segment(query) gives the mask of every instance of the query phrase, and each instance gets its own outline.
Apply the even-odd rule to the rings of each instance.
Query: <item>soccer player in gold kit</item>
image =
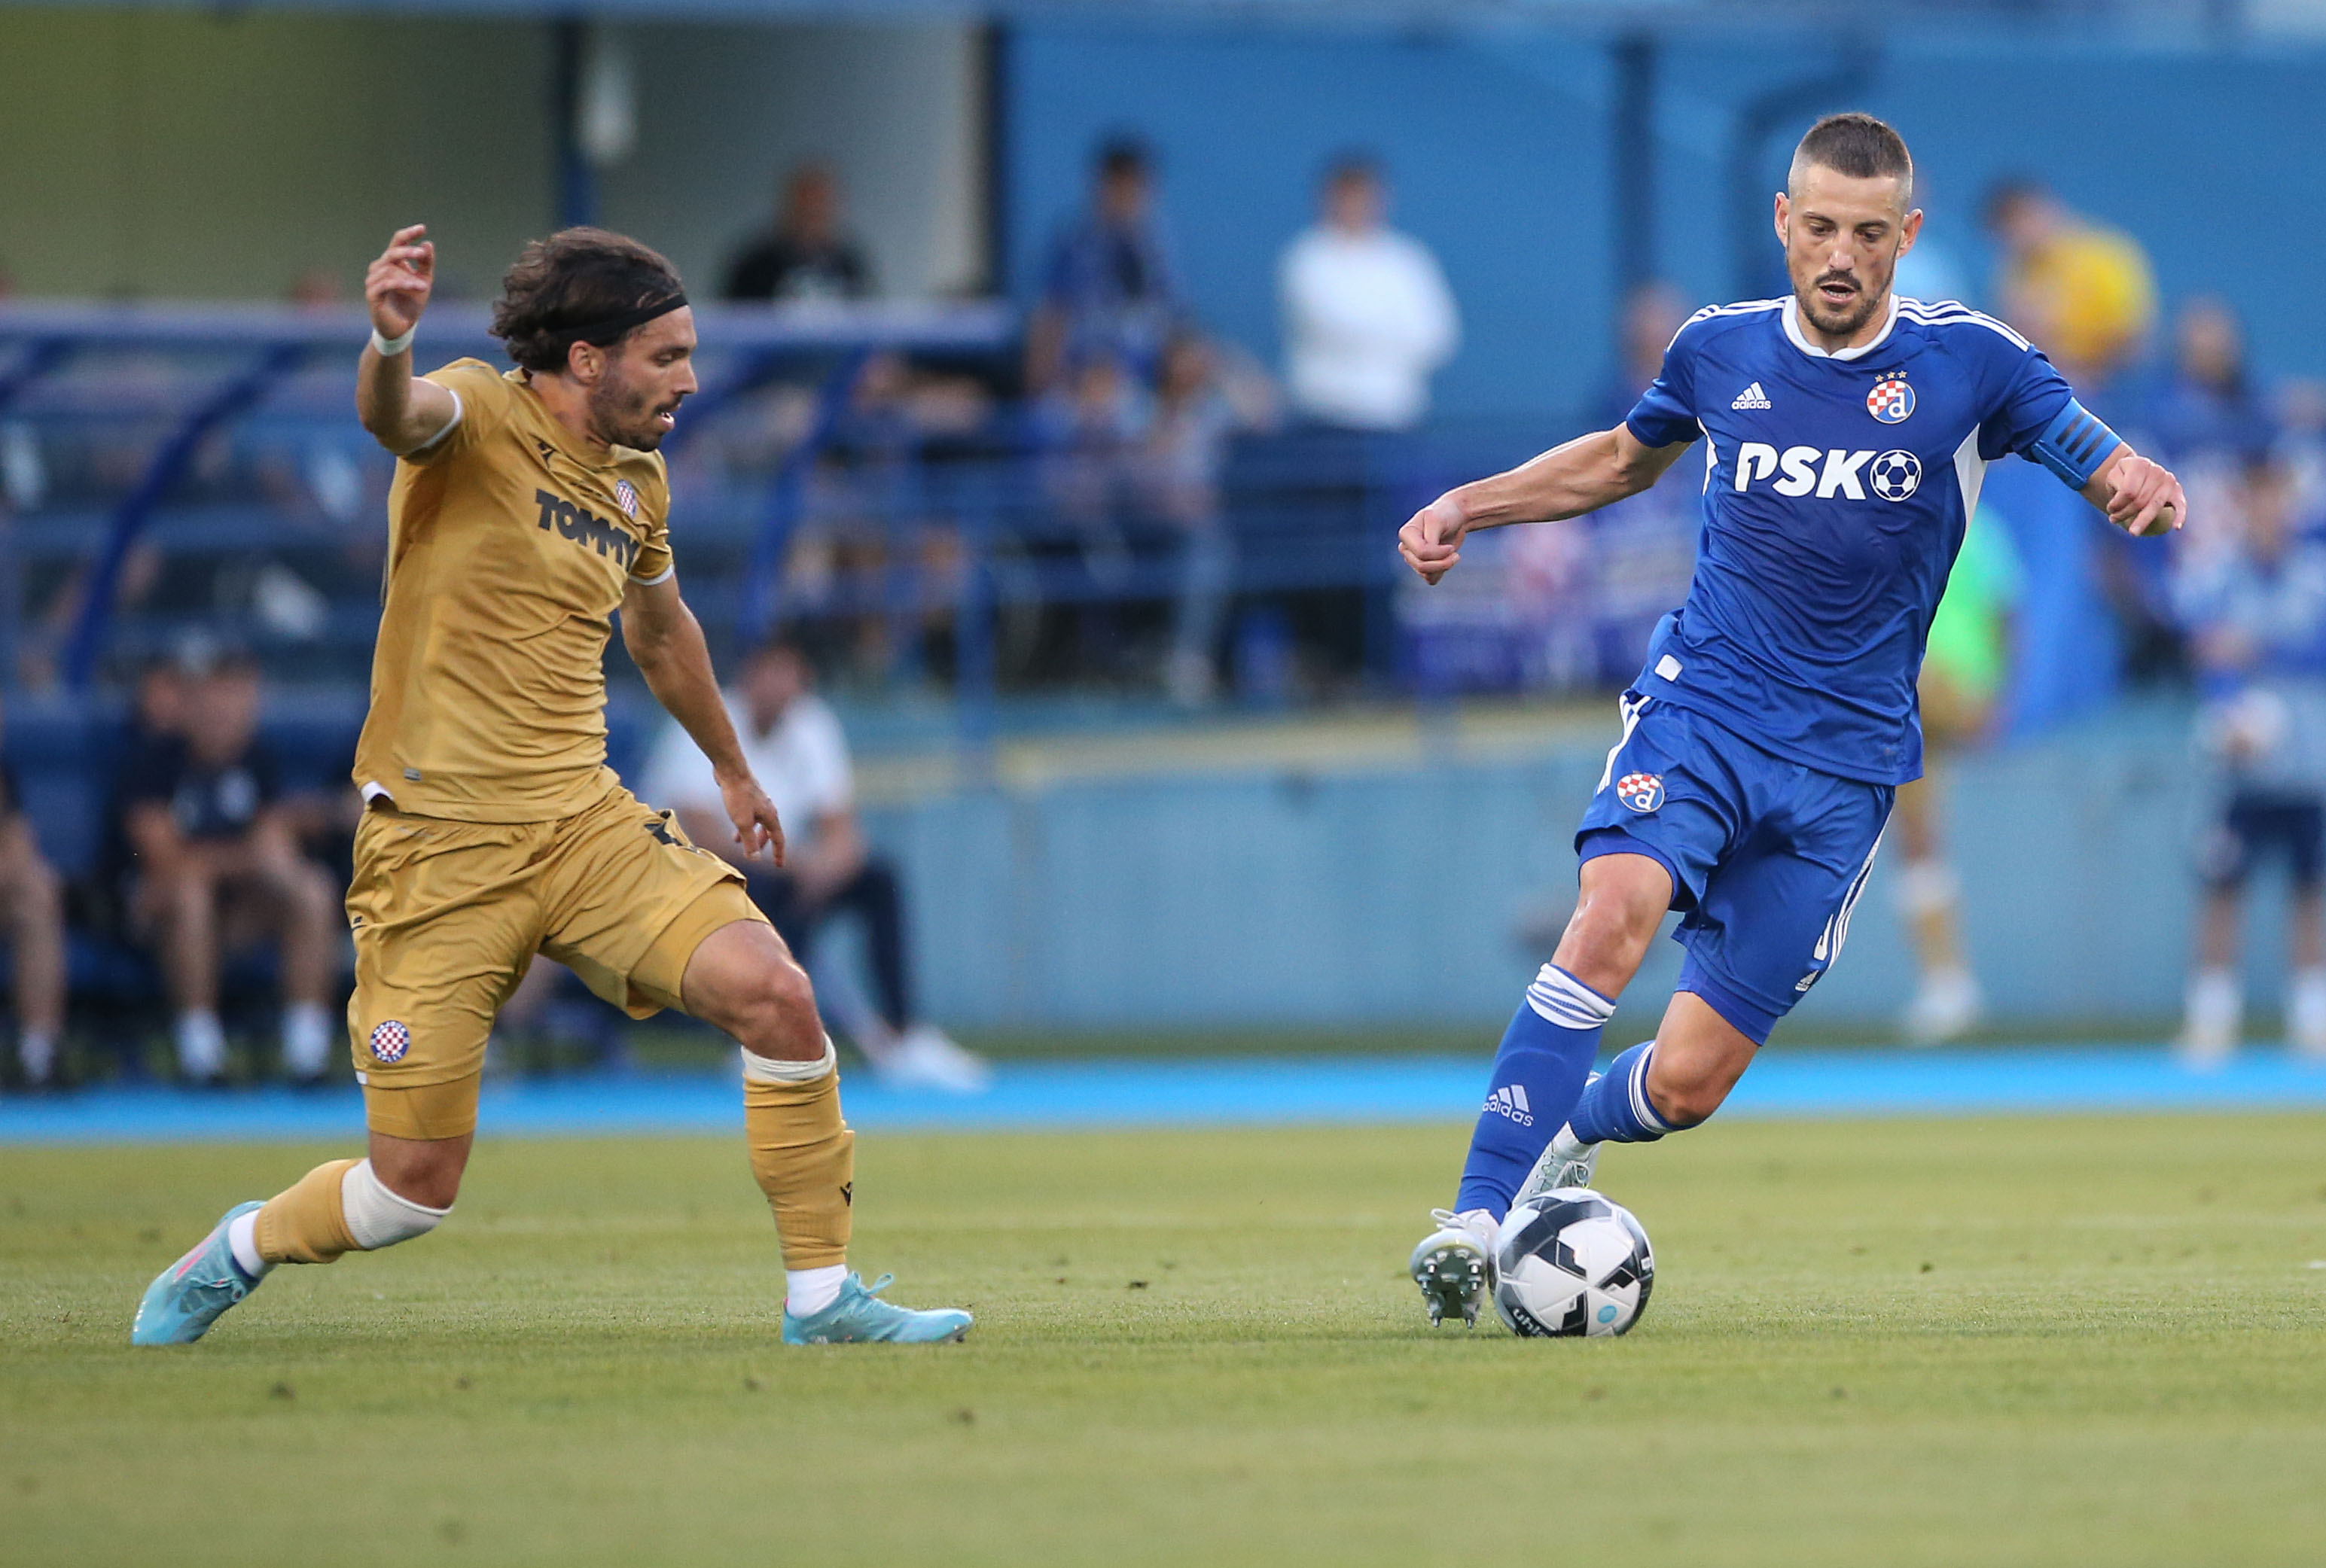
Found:
[[[191,1342],[281,1263],[323,1263],[424,1235],[451,1211],[473,1139],[486,1035],[537,951],[571,967],[600,996],[641,1018],[667,1006],[710,1022],[741,1043],[749,1163],[772,1207],[788,1277],[782,1332],[786,1342],[958,1340],[969,1313],[898,1308],[847,1271],[854,1139],[841,1116],[834,1057],[806,975],[747,896],[741,875],[635,798],[606,766],[602,657],[613,615],[652,692],[711,758],[739,844],[783,859],[777,812],[749,770],[721,700],[701,628],[681,597],[667,538],[668,486],[658,448],[695,382],[693,322],[675,270],[647,246],[602,229],[570,228],[527,246],[506,276],[492,323],[517,367],[505,374],[470,358],[415,378],[409,345],[433,287],[434,249],[417,225],[397,232],[366,278],[374,335],[358,365],[357,407],[364,427],[397,458],[384,608],[354,779],[366,800],[347,905],[358,960],[349,1029],[369,1129],[368,1158],[325,1163],[268,1202],[239,1204],[145,1293],[132,1335],[140,1345]]]

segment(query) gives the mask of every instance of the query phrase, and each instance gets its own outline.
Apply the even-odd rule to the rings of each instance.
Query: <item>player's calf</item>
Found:
[[[152,1283],[142,1300],[133,1329],[133,1342],[143,1346],[189,1343],[202,1337],[224,1313],[247,1297],[273,1268],[284,1263],[331,1263],[348,1252],[375,1250],[423,1235],[442,1221],[450,1210],[419,1204],[387,1189],[367,1159],[328,1162],[265,1203],[247,1202],[229,1211],[207,1238]]]
[[[1542,1164],[1581,1171],[1587,1181],[1599,1144],[1651,1142],[1704,1123],[1717,1110],[1751,1061],[1758,1044],[1692,992],[1676,993],[1658,1040],[1640,1044],[1619,1054],[1606,1071],[1588,1082],[1566,1126],[1551,1137]]]

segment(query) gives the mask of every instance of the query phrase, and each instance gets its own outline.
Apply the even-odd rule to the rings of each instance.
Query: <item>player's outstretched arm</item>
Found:
[[[1687,442],[1657,449],[1643,445],[1624,424],[1562,444],[1511,470],[1452,489],[1421,510],[1400,532],[1400,554],[1428,583],[1435,584],[1459,561],[1460,545],[1470,531],[1520,523],[1558,520],[1577,516],[1651,487],[1687,448]]]
[[[768,849],[777,867],[785,864],[785,840],[777,809],[751,775],[719,691],[700,624],[682,598],[675,575],[651,585],[630,581],[624,595],[621,623],[625,645],[658,702],[677,720],[712,763],[724,808],[735,829],[735,840],[748,858]]]
[[[384,253],[368,266],[366,281],[366,298],[376,336],[360,354],[356,403],[361,424],[386,450],[398,456],[409,454],[440,436],[457,416],[460,407],[451,392],[413,376],[410,336],[425,310],[433,285],[433,246],[425,239],[425,225],[414,225],[396,231]],[[395,352],[380,353],[382,340]]]
[[[2120,442],[2082,488],[2081,494],[2113,523],[2135,536],[2166,533],[2182,527],[2188,509],[2182,487],[2175,474]]]

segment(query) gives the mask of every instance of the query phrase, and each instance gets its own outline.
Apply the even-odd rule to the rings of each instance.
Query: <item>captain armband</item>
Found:
[[[2094,474],[2121,443],[2121,438],[2072,397],[2033,447],[2030,455],[2074,490],[2081,491],[2090,481]]]

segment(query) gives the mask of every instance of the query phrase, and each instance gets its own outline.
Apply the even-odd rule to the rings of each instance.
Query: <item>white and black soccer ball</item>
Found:
[[[1902,502],[1912,496],[1918,487],[1922,473],[1921,461],[1914,453],[1902,450],[1893,450],[1880,454],[1874,459],[1869,470],[1870,482],[1876,496],[1890,502]]]
[[[1512,1209],[1504,1220],[1494,1251],[1494,1305],[1507,1325],[1520,1336],[1614,1336],[1629,1331],[1644,1310],[1653,1285],[1654,1265],[1649,1239],[1628,1210],[1586,1188],[1561,1188],[1527,1199]]]

